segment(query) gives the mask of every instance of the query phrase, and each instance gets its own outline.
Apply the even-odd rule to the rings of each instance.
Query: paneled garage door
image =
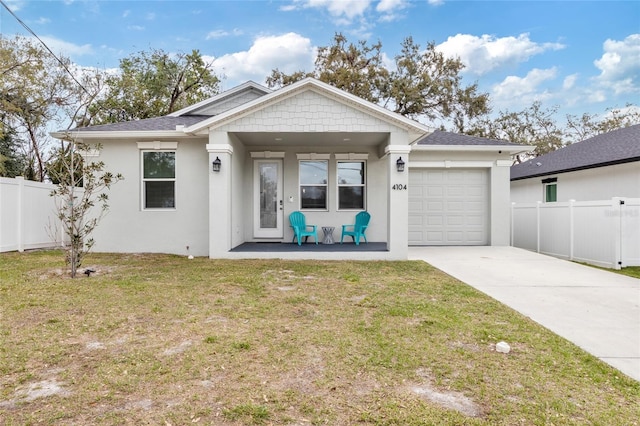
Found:
[[[487,245],[489,241],[489,178],[488,169],[412,169],[409,176],[409,245]]]

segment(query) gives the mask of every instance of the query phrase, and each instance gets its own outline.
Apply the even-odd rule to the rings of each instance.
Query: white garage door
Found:
[[[489,178],[488,169],[412,169],[409,176],[409,245],[487,245],[489,241]]]

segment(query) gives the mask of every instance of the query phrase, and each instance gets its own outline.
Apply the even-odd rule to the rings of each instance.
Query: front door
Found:
[[[283,220],[282,175],[282,160],[255,160],[254,167],[254,236],[257,238],[283,238]]]

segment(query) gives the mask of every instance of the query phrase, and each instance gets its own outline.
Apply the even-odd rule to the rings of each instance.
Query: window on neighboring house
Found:
[[[557,202],[557,178],[549,178],[542,181],[544,188],[544,202]]]
[[[337,166],[338,202],[338,210],[365,210],[365,194],[366,190],[365,179],[365,161],[347,162],[338,161]]]
[[[327,194],[328,172],[328,161],[299,161],[299,168],[300,194],[300,209],[316,209],[327,210]]]
[[[142,156],[143,180],[142,184],[143,198],[143,209],[164,209],[175,208],[175,151],[142,151]]]

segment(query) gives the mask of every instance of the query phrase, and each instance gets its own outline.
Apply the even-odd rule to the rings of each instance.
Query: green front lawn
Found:
[[[72,280],[63,273],[63,254],[45,250],[41,252],[0,254],[0,424],[80,424],[353,425],[636,425],[640,424],[640,384],[528,319],[423,262],[316,262],[267,260],[225,261],[161,255],[91,255],[85,264],[98,272]],[[496,342],[507,341],[513,350],[507,354],[495,352]]]

